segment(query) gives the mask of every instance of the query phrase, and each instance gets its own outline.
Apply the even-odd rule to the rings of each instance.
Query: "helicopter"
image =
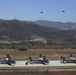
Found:
[[[63,13],[65,13],[65,10],[62,10],[64,11],[60,11]]]
[[[40,13],[44,13],[42,10]]]

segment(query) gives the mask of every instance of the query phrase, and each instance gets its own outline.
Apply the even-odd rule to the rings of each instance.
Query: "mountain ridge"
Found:
[[[36,20],[38,21],[33,21],[33,22],[42,26],[51,27],[59,29],[68,30],[75,30],[76,28],[76,23],[74,22],[63,22],[65,23],[61,22],[52,21],[44,20]]]
[[[0,40],[6,40],[10,41],[13,40],[24,41],[29,40],[36,41],[40,41],[42,39],[44,41],[46,41],[52,43],[74,43],[74,42],[76,39],[75,35],[76,37],[76,30],[67,30],[59,29],[51,27],[42,26],[38,24],[34,23],[30,21],[31,22],[26,21],[16,20],[0,20]]]

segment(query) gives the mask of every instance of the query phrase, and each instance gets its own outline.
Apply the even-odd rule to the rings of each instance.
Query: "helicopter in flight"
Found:
[[[65,13],[65,10],[62,10],[64,11],[60,11],[63,13]]]
[[[44,13],[42,10],[40,13]]]

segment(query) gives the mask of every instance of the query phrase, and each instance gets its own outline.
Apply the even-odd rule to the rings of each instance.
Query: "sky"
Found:
[[[15,19],[15,18],[19,20],[29,21],[44,20],[54,21],[63,22],[76,22],[76,0],[0,0],[0,19],[11,20],[11,19]],[[64,13],[62,12],[64,9],[65,11]],[[43,13],[39,13],[42,11],[43,11]]]

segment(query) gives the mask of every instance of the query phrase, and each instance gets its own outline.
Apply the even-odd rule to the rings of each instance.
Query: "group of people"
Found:
[[[32,57],[28,57],[28,59],[26,63],[24,64],[28,65],[28,63],[32,64],[36,64],[34,63],[39,64],[43,64],[44,65],[49,64],[49,62],[46,58],[46,56],[42,56],[42,54],[39,54],[39,58],[34,60],[33,61]]]
[[[42,54],[39,54],[39,58],[36,60],[41,60],[42,61],[46,59],[46,57],[41,55]],[[32,57],[28,57],[28,60],[31,61],[32,61]]]
[[[76,58],[74,58],[72,54],[70,54],[70,58],[69,59],[65,59],[65,57],[63,56],[61,56],[61,61],[59,62],[64,63],[69,62],[70,64],[70,62],[74,63],[72,62],[76,63]]]

